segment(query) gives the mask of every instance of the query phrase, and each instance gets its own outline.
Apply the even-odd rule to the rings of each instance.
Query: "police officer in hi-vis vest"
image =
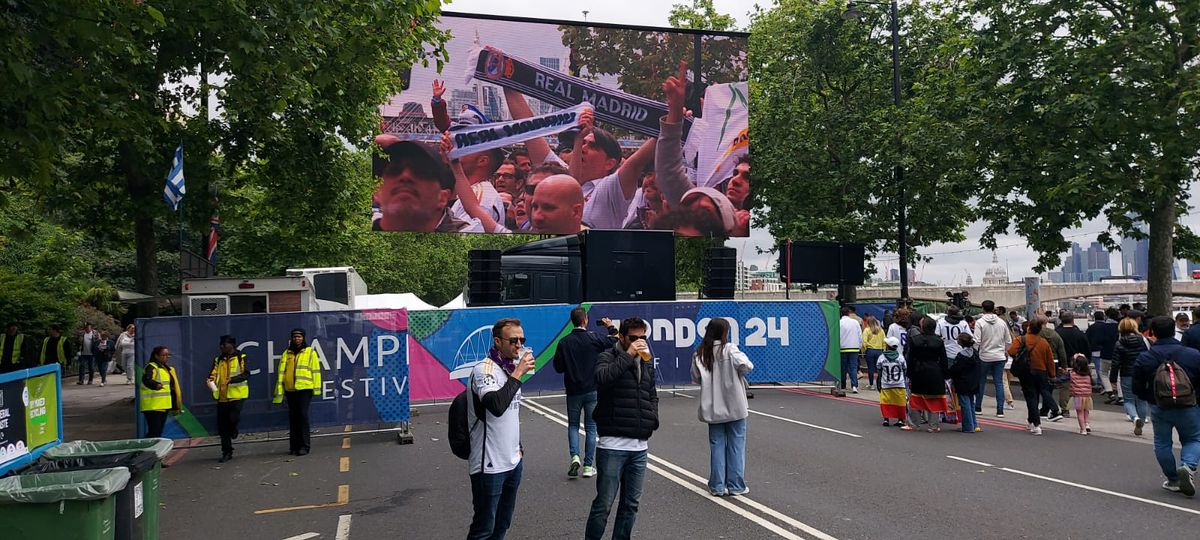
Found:
[[[153,350],[151,358],[144,370],[140,392],[140,408],[145,418],[147,429],[146,437],[161,437],[168,414],[176,415],[182,412],[183,405],[179,381],[174,368],[168,364],[170,352],[166,346],[156,346]]]
[[[39,359],[39,365],[46,365],[57,363],[61,365],[64,369],[70,360],[69,351],[75,350],[69,346],[65,337],[61,335],[61,328],[57,325],[50,325],[47,337],[43,338],[41,345]]]
[[[281,403],[286,395],[289,420],[290,442],[289,454],[300,456],[307,455],[310,451],[310,434],[309,407],[314,395],[318,395],[321,390],[321,364],[315,351],[307,345],[305,330],[295,329],[291,332],[289,346],[282,354],[279,362],[276,387],[273,402]]]
[[[208,378],[208,385],[217,402],[217,425],[221,443],[222,455],[218,462],[223,463],[233,459],[233,441],[238,435],[238,425],[244,400],[249,396],[248,379],[250,375],[246,355],[238,351],[236,338],[228,335],[220,336],[219,345],[220,354],[214,360],[212,369]]]

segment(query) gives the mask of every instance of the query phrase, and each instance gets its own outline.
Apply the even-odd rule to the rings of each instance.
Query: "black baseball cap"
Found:
[[[454,176],[438,152],[429,145],[413,141],[399,141],[388,146],[382,150],[386,157],[375,156],[373,160],[373,173],[380,178],[390,171],[397,173],[408,167],[412,174],[424,178],[436,180],[442,189],[453,189],[455,182]]]

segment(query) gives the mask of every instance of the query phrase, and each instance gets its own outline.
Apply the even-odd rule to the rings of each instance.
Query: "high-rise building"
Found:
[[[1109,260],[1109,254],[1102,244],[1093,241],[1087,249],[1082,249],[1080,244],[1073,242],[1060,272],[1051,272],[1048,278],[1055,282],[1097,282],[1100,278],[1112,275]]]
[[[502,100],[499,89],[494,86],[487,85],[482,87],[482,109],[485,115],[493,122],[503,121],[504,117],[502,114]]]

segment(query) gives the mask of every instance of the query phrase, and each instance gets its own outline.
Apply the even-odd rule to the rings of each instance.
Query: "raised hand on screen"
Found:
[[[668,108],[667,117],[667,122],[672,123],[676,123],[681,122],[684,114],[684,104],[686,92],[687,78],[687,63],[684,61],[680,61],[679,68],[677,76],[668,77],[661,87],[666,95]]]

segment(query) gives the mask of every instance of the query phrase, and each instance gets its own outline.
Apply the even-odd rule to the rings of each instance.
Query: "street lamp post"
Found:
[[[894,182],[898,190],[897,211],[899,272],[900,280],[900,296],[903,303],[907,304],[909,296],[907,229],[906,206],[906,191],[903,176],[904,171],[898,156],[893,171]],[[899,33],[897,0],[886,1],[850,1],[841,17],[846,20],[858,20],[864,15],[855,4],[890,5],[890,26],[892,41],[892,63],[893,71],[892,90],[894,106],[898,113],[901,106],[899,52]]]

